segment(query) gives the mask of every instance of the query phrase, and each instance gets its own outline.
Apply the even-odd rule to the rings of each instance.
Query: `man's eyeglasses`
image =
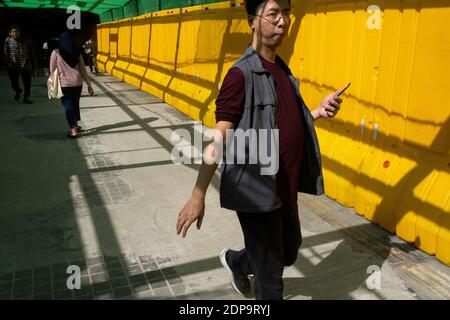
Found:
[[[266,20],[271,23],[271,24],[276,25],[278,24],[281,18],[283,18],[286,23],[289,24],[291,21],[290,15],[290,11],[283,11],[285,12],[274,13],[276,12],[269,13],[264,16],[260,15],[254,15],[255,17],[257,16],[262,18]]]

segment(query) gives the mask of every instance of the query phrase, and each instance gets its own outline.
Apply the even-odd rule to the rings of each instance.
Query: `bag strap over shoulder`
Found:
[[[60,54],[59,53],[59,49],[54,49],[54,51],[56,54],[56,63],[58,60],[58,58]],[[57,70],[57,66],[56,64],[56,68]]]

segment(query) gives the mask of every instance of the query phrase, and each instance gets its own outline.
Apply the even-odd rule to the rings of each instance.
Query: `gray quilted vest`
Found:
[[[230,155],[225,152],[221,166],[220,202],[222,207],[232,210],[246,212],[267,212],[272,211],[282,206],[281,201],[276,191],[276,173],[270,174],[261,174],[262,168],[267,167],[267,162],[249,162],[249,151],[251,147],[247,138],[244,152],[233,154],[234,159],[229,159]],[[263,66],[259,57],[250,45],[245,53],[232,67],[240,69],[245,77],[245,102],[243,114],[235,130],[241,129],[245,132],[249,129],[266,129],[269,135],[277,130],[276,111],[277,103],[273,77]],[[298,191],[319,196],[324,193],[324,186],[320,150],[317,136],[314,125],[314,121],[299,92],[299,83],[289,70],[289,77],[295,88],[303,113],[303,124],[305,129],[303,154],[300,171]],[[227,143],[227,149],[233,144],[236,134]],[[278,148],[268,147],[269,152],[278,152]],[[278,140],[274,146],[278,147]],[[277,154],[274,158],[279,159]]]

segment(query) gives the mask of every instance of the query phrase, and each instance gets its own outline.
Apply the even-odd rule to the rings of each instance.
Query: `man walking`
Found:
[[[87,58],[87,62],[89,66],[92,73],[98,73],[97,62],[96,57],[97,53],[97,49],[96,45],[94,41],[94,37],[92,36],[91,36],[88,41],[87,40],[83,47]]]
[[[245,132],[263,129],[275,134],[277,141],[268,148],[269,154],[276,153],[277,173],[262,173],[265,165],[259,157],[257,163],[248,161],[252,147],[250,142],[236,150],[237,156],[230,160],[229,152],[225,153],[221,177],[220,195],[221,207],[236,211],[244,236],[245,248],[239,251],[224,249],[220,254],[220,260],[229,274],[232,286],[239,294],[246,296],[251,292],[249,275],[255,275],[255,299],[283,299],[283,283],[282,278],[284,267],[295,263],[302,240],[297,202],[297,192],[303,192],[316,195],[324,194],[324,190],[320,151],[314,125],[315,119],[335,117],[342,101],[338,96],[338,92],[329,95],[323,99],[320,106],[312,111],[307,108],[299,92],[299,84],[288,67],[275,52],[288,32],[290,21],[290,0],[246,0],[249,26],[253,29],[253,41],[243,55],[228,71],[216,101],[216,127],[219,137],[223,137],[227,146],[234,143],[238,130]],[[196,221],[199,230],[204,216],[206,191],[218,164],[208,164],[204,157],[192,195],[179,213],[176,230],[184,237],[191,224]],[[231,137],[226,134],[228,129],[237,129]],[[236,163],[237,158],[246,159],[245,163]],[[217,150],[212,149],[211,158]]]
[[[4,57],[8,66],[8,73],[11,85],[15,92],[15,100],[19,100],[23,91],[20,87],[19,82],[19,76],[23,77],[22,78],[24,89],[24,96],[23,101],[26,105],[34,103],[29,99],[31,87],[31,79],[37,65],[37,59],[30,40],[22,36],[20,27],[17,25],[12,25],[8,31],[9,36],[5,39],[4,50]]]

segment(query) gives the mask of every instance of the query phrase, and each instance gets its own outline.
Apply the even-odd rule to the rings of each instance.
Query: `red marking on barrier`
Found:
[[[388,168],[390,165],[390,161],[386,161],[383,163],[383,167],[385,168]]]
[[[207,7],[205,7],[204,10],[209,10],[209,8]]]

